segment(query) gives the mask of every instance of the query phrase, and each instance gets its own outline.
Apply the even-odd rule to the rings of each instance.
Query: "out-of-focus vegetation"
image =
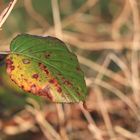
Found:
[[[4,61],[5,55],[0,55],[0,140],[43,140],[47,139],[52,140],[82,140],[86,139],[91,140],[140,140],[140,93],[139,82],[140,84],[139,61],[140,33],[140,0],[57,0],[19,0],[4,24],[0,33],[0,51],[8,51],[10,42],[18,33],[26,33],[44,36],[50,35],[52,36],[56,36],[68,44],[73,52],[77,54],[83,70],[88,88],[88,96],[86,102],[87,107],[89,111],[85,110],[81,104],[65,104],[61,106],[49,102],[42,98],[25,93],[14,84],[6,74]],[[2,12],[9,2],[11,0],[0,0],[0,12]],[[59,15],[60,14],[61,20],[59,20]]]

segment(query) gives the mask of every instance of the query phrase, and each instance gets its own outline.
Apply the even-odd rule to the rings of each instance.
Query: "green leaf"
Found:
[[[73,102],[77,102],[85,100],[87,94],[87,90],[84,78],[84,75],[80,67],[76,56],[68,50],[67,46],[63,42],[56,38],[48,36],[46,37],[35,36],[33,35],[21,34],[16,37],[11,43],[10,48],[11,52],[6,60],[7,68],[7,72],[12,80],[20,87],[26,91],[37,95],[46,97],[49,100],[53,102],[67,102],[65,103]]]

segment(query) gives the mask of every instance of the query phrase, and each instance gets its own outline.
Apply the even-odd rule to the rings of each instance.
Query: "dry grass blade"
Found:
[[[55,34],[58,38],[62,39],[62,31],[61,22],[59,8],[57,0],[51,0],[52,4],[53,17],[54,21],[55,30]]]
[[[122,11],[119,16],[118,16],[116,20],[115,19],[112,25],[112,38],[117,41],[119,38],[120,40],[121,34],[120,33],[120,29],[124,24],[125,22],[126,24],[126,19],[127,21],[130,15],[130,5],[128,0],[125,0],[124,5]]]
[[[67,135],[65,127],[64,128],[65,120],[64,111],[62,105],[60,104],[56,104],[56,109],[58,116],[58,120],[60,129],[60,133],[63,140],[68,140],[69,139]]]
[[[140,137],[133,133],[119,126],[115,126],[115,131],[124,137],[128,139],[136,140],[140,140]]]
[[[14,0],[11,2],[9,2],[8,6],[4,9],[0,16],[0,29],[8,17],[15,5],[17,1],[18,0]]]
[[[140,26],[139,28],[140,24],[139,11],[137,1],[135,0],[129,0],[131,9],[132,10],[133,20],[133,25],[134,23],[133,27],[134,25],[133,30],[134,34],[133,35],[133,48],[131,57],[131,61],[132,77],[132,82],[133,90],[135,99],[135,103],[136,102],[138,106],[140,106],[139,103],[140,98],[139,89],[139,73],[138,60],[139,62],[138,53],[138,49],[140,45]]]
[[[29,112],[34,116],[35,116],[36,121],[40,127],[42,131],[43,132],[45,137],[50,140],[55,140],[53,139],[60,140],[61,140],[60,136],[52,126],[45,118],[45,114],[44,113],[40,108],[38,104],[37,105],[36,101],[30,98],[27,100],[32,106],[34,107],[32,107],[28,105],[27,105],[25,109]]]
[[[113,132],[113,127],[109,116],[108,111],[106,107],[106,104],[104,102],[103,96],[101,91],[99,87],[95,86],[94,89],[95,92],[97,96],[99,106],[104,120],[108,133],[110,136],[111,140],[113,140],[114,139],[115,140],[115,137],[116,137],[114,131]]]
[[[86,118],[89,124],[89,129],[93,135],[93,137],[94,135],[96,139],[99,140],[104,140],[101,133],[100,128],[99,130],[95,123],[89,112],[83,108],[83,103],[79,103],[79,106],[81,110]]]
[[[74,22],[77,17],[79,13],[84,13],[85,12],[94,6],[95,6],[95,4],[99,1],[97,0],[88,0],[83,4],[82,5],[79,9],[78,8],[76,12],[73,12],[75,13],[69,16],[65,19],[62,21],[62,24],[63,28],[64,28],[69,25],[73,23],[74,23]]]
[[[115,87],[114,87],[106,82],[103,81],[99,79],[99,80],[92,79],[93,83],[94,84],[102,87],[110,91],[116,95],[118,97],[125,103],[126,103],[133,112],[133,113],[138,117],[136,118],[140,120],[140,118],[136,105],[126,96],[118,89]]]
[[[109,53],[106,57],[103,63],[103,65],[106,69],[108,67],[111,61],[115,62],[115,64],[119,66],[128,80],[130,83],[130,74],[129,69],[125,63],[118,57],[114,54],[113,53]],[[104,69],[100,69],[98,75],[97,74],[97,79],[102,79],[103,75],[104,71],[103,73]]]
[[[132,42],[131,40],[115,41],[89,41],[87,40],[83,41],[79,39],[76,35],[76,33],[64,32],[64,34],[63,34],[65,42],[69,43],[69,44],[73,45],[73,46],[83,50],[83,51],[86,50],[92,50],[94,51],[99,50],[97,51],[106,50],[113,50],[120,51],[124,49],[127,49],[132,50]]]
[[[112,79],[125,86],[129,86],[127,79],[126,79],[119,75],[109,70],[103,66],[100,65],[90,60],[79,55],[78,54],[78,58],[81,64],[85,65],[93,70],[98,72],[99,70],[103,70],[101,71],[103,75],[107,76]]]

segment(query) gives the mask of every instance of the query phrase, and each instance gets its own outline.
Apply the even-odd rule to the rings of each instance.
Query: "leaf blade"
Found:
[[[84,78],[84,75],[79,65],[77,58],[74,54],[70,52],[64,43],[58,39],[53,37],[42,37],[31,35],[26,35],[21,34],[23,35],[18,35],[11,43],[10,50],[11,48],[11,53],[8,57],[7,59],[12,59],[13,62],[16,66],[17,71],[13,72],[14,70],[8,72],[12,79],[17,82],[20,78],[20,83],[16,83],[20,86],[26,81],[23,82],[23,76],[22,78],[19,74],[17,80],[16,75],[18,71],[20,71],[20,75],[22,73],[26,79],[25,73],[27,73],[29,69],[30,71],[28,75],[29,79],[32,79],[31,74],[33,77],[33,73],[39,73],[39,77],[40,76],[42,75],[47,77],[43,81],[39,80],[43,83],[41,86],[42,90],[44,90],[46,84],[47,85],[46,89],[50,93],[46,93],[48,99],[54,102],[77,102],[85,100],[87,94],[87,90]],[[28,66],[23,64],[23,58],[29,60],[30,60],[31,65]],[[41,84],[39,82],[30,80],[30,83],[35,83],[38,88]],[[32,93],[38,95],[39,90],[35,91],[31,90]],[[24,70],[20,70],[18,68],[22,69],[20,65],[21,63],[23,68],[24,66]],[[37,69],[35,71],[32,70],[32,67]],[[18,65],[18,67],[16,64],[14,63],[18,63]],[[32,87],[31,86],[28,81],[29,86]],[[10,68],[11,67],[7,67],[7,69]],[[48,96],[52,96],[51,98]],[[17,62],[15,61],[20,60]],[[26,90],[27,92],[27,89],[23,89]],[[46,73],[44,73],[45,70]],[[42,71],[43,73],[41,74]],[[51,81],[50,83],[48,82]]]

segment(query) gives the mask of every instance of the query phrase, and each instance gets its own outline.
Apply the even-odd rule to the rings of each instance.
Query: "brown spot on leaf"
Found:
[[[39,75],[38,74],[34,74],[33,73],[32,78],[37,79],[38,79]]]
[[[37,88],[35,84],[34,84],[32,85],[31,85],[30,89],[32,93],[37,93]]]
[[[12,62],[11,58],[8,58],[6,61],[7,73],[11,74],[11,73],[15,68],[15,66],[13,66],[13,60]]]
[[[80,66],[78,66],[76,67],[77,71],[81,71],[81,70]]]
[[[60,94],[62,92],[62,88],[60,87],[58,87],[57,90]]]
[[[11,71],[15,69],[15,66],[11,66]]]
[[[50,78],[49,83],[54,84],[57,82],[55,79],[51,79]]]
[[[41,70],[45,71],[45,72],[48,76],[49,72],[47,68],[44,64],[40,63],[39,62],[39,66]]]
[[[57,74],[60,76],[62,76],[62,74],[60,73]]]
[[[56,79],[52,78],[54,79],[50,79],[49,82],[49,83],[53,84],[56,88],[56,89],[60,94],[62,91],[62,90]]]
[[[68,85],[66,86],[72,87],[72,83],[69,81],[63,78],[63,84]]]
[[[48,59],[50,57],[50,53],[46,52],[45,54],[45,58]]]
[[[43,89],[39,91],[40,96],[44,96],[48,97],[48,99],[52,101],[53,99],[50,89],[50,88],[47,84]]]
[[[25,64],[29,64],[30,62],[31,61],[27,59],[23,59],[22,62]]]
[[[7,59],[6,62],[7,65],[12,65],[13,63],[14,62],[10,59]]]
[[[81,95],[78,91],[77,94],[78,96],[82,96]]]
[[[14,81],[10,75],[10,78],[16,85],[17,83],[15,80]]]
[[[23,80],[26,82],[28,82],[28,79],[24,78]]]

